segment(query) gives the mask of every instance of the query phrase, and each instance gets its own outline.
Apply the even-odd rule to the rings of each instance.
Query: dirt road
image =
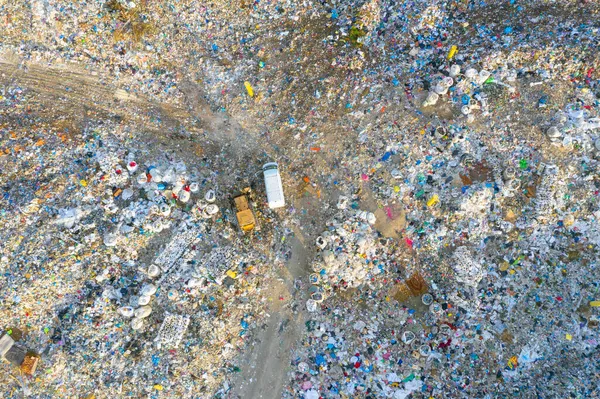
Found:
[[[300,337],[305,323],[304,290],[295,291],[293,287],[294,280],[307,276],[309,259],[307,249],[300,238],[295,237],[291,240],[292,254],[280,279],[275,281],[270,292],[270,316],[266,323],[257,334],[254,347],[247,353],[241,363],[241,372],[233,381],[234,387],[231,398],[248,398],[280,399],[286,382],[291,360],[291,350],[295,343]]]

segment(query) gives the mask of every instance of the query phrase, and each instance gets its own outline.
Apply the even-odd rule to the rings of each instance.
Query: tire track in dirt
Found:
[[[42,116],[47,117],[58,116],[55,108],[62,107],[60,116],[69,116],[79,120],[83,111],[91,110],[98,114],[110,117],[132,122],[153,133],[160,133],[165,130],[151,123],[149,116],[153,115],[161,119],[161,124],[169,130],[179,125],[181,120],[189,119],[190,115],[184,108],[173,105],[160,103],[150,100],[145,97],[132,94],[110,83],[104,83],[109,81],[99,72],[79,71],[76,67],[64,66],[49,66],[30,63],[23,63],[12,60],[11,57],[4,56],[0,60],[0,84],[5,90],[10,87],[19,86],[35,94],[34,102],[44,107]]]
[[[262,331],[258,331],[255,339],[256,345],[245,354],[242,362],[242,370],[233,381],[233,390],[229,397],[239,399],[251,398],[264,399],[280,399],[287,380],[287,374],[290,368],[291,350],[301,337],[306,317],[304,302],[306,294],[303,289],[298,293],[294,292],[293,285],[295,279],[304,279],[308,273],[309,253],[297,232],[295,237],[291,240],[292,254],[287,264],[282,277],[283,283],[279,284],[275,283],[268,295],[271,299],[270,316],[263,327]],[[289,307],[293,302],[297,305],[296,309]],[[279,298],[286,300],[285,304],[281,305]]]

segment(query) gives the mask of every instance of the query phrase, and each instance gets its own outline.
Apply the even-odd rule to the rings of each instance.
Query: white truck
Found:
[[[265,183],[267,197],[268,203],[269,208],[274,209],[279,208],[285,206],[285,202],[281,178],[278,167],[278,164],[274,162],[269,162],[271,163],[266,163],[263,167],[263,171]]]

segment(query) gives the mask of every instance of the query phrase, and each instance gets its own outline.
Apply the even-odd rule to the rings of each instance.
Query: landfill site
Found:
[[[201,399],[412,399],[473,398],[600,399],[600,2],[596,0],[132,0],[0,0],[0,399],[51,399],[178,398]]]

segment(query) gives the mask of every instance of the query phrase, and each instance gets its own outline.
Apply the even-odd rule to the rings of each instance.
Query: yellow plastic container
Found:
[[[237,277],[237,273],[233,271],[230,270],[226,272],[226,275],[233,279],[235,279]]]
[[[246,81],[245,80],[244,85],[247,91],[249,96],[252,97],[254,96],[254,91],[250,83],[251,82]]]
[[[427,202],[427,206],[429,207],[433,206],[438,203],[439,203],[439,196],[436,194],[434,194]]]
[[[455,45],[453,45],[450,49],[447,56],[447,59],[450,60],[456,55],[458,51],[458,47]]]

